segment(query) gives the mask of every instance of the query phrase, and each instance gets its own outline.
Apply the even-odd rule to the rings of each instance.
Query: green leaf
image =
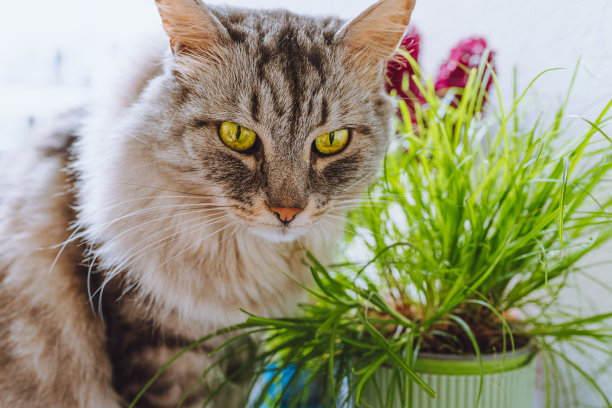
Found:
[[[390,359],[406,374],[424,391],[432,398],[436,398],[436,392],[419,377],[401,358],[392,348],[385,338],[368,321],[364,314],[360,310],[359,316],[365,328],[381,346]]]

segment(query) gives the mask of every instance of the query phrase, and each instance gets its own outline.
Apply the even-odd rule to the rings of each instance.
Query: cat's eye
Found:
[[[320,153],[324,155],[331,155],[336,154],[343,150],[347,145],[349,141],[350,135],[350,131],[347,129],[342,129],[319,136],[315,141],[314,144],[315,149]]]
[[[248,150],[253,147],[257,139],[257,134],[253,131],[245,127],[232,122],[223,122],[219,128],[219,135],[224,144],[235,151],[243,152]]]

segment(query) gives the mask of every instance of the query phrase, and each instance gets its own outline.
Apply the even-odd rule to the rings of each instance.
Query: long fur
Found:
[[[394,10],[405,17],[413,3],[385,0],[341,31],[342,21],[332,18],[308,18],[282,11],[258,12],[236,9],[208,8],[193,0],[157,1],[167,37],[154,38],[112,88],[109,97],[85,114],[85,125],[42,132],[37,142],[0,163],[0,346],[0,405],[20,407],[54,406],[109,407],[125,405],[167,360],[189,343],[220,328],[245,320],[240,308],[265,316],[289,315],[304,295],[298,283],[310,284],[308,268],[304,264],[304,250],[310,250],[325,263],[342,226],[341,214],[355,203],[378,167],[389,140],[392,107],[383,90],[382,63],[394,50],[399,30],[395,29],[383,56],[373,53],[367,60],[348,62],[357,45],[377,41],[382,19]],[[209,360],[207,352],[223,340],[219,338],[180,358],[143,399],[144,406],[174,406],[185,392],[195,384]],[[222,120],[239,123],[258,133],[258,148],[251,154],[235,153],[221,142],[216,129]],[[342,128],[351,128],[351,142],[338,156],[323,157],[312,150],[317,136]],[[217,406],[235,406],[244,393],[238,383],[216,401]],[[303,208],[289,225],[280,222],[270,207]],[[207,394],[202,386],[188,403],[197,406]],[[222,379],[228,372],[213,373]]]

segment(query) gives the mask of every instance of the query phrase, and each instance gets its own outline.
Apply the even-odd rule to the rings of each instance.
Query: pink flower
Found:
[[[485,52],[488,48],[485,40],[481,38],[469,38],[459,42],[456,47],[452,49],[448,61],[441,66],[435,84],[435,89],[439,95],[445,94],[449,88],[464,88],[467,84],[470,69],[478,68]],[[494,71],[494,53],[490,50],[487,59]],[[488,92],[494,80],[489,76],[486,86],[486,91]],[[457,95],[457,99],[453,105],[456,105],[461,99],[461,95]]]
[[[414,106],[416,103],[421,104],[425,102],[424,98],[412,80],[412,75],[415,73],[409,61],[403,56],[397,53],[388,62],[387,67],[385,89],[390,94],[394,89],[397,93],[397,96],[403,99],[407,104],[414,123]],[[400,47],[408,52],[414,59],[418,61],[421,40],[420,35],[414,27],[411,27],[402,40]],[[408,89],[403,88],[404,83],[408,83]]]
[[[443,96],[450,88],[458,88],[452,106],[456,107],[461,100],[461,91],[467,84],[470,71],[478,68],[484,56],[488,51],[487,60],[493,70],[495,70],[494,61],[494,53],[488,49],[486,41],[482,38],[472,37],[461,41],[452,49],[448,60],[441,66],[435,82],[435,90],[438,95]],[[385,88],[388,94],[395,92],[396,96],[405,101],[409,111],[413,125],[416,124],[415,106],[425,104],[425,100],[412,78],[415,72],[408,60],[397,52],[388,62],[387,67]],[[399,47],[405,49],[418,63],[421,37],[415,28],[411,27],[406,34]],[[485,86],[487,94],[491,87],[493,80],[489,73],[485,73],[483,80],[487,81]],[[401,114],[398,110],[398,115],[401,119]]]

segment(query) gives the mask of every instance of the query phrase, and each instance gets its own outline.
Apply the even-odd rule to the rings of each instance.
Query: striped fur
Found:
[[[387,147],[392,107],[383,90],[382,64],[398,42],[412,6],[411,1],[383,0],[347,26],[339,19],[302,17],[282,10],[262,12],[224,8],[207,8],[194,0],[158,0],[158,5],[168,37],[151,40],[112,88],[109,97],[86,113],[83,127],[69,118],[51,130],[43,131],[35,143],[0,163],[0,363],[0,406],[27,407],[116,407],[125,405],[166,361],[188,344],[213,331],[245,319],[239,308],[269,316],[289,314],[304,294],[285,274],[308,285],[310,276],[302,261],[307,248],[325,262],[341,227],[341,213],[352,204],[374,174]],[[207,353],[222,342],[221,337],[187,353],[161,376],[139,406],[172,407],[192,388],[186,405],[196,406],[253,351],[251,344],[208,378],[212,383],[198,385],[198,378],[211,360]],[[234,152],[223,145],[216,132],[219,122],[232,121],[256,130],[260,140],[251,155]],[[315,137],[340,128],[352,129],[350,145],[337,156],[322,157],[311,149]],[[366,43],[380,40],[371,27],[381,27],[394,9],[403,16],[387,34],[384,55]],[[244,400],[243,379],[234,379],[228,390],[215,401],[215,406],[234,407]],[[304,209],[290,224],[282,223],[268,207],[288,207]]]

